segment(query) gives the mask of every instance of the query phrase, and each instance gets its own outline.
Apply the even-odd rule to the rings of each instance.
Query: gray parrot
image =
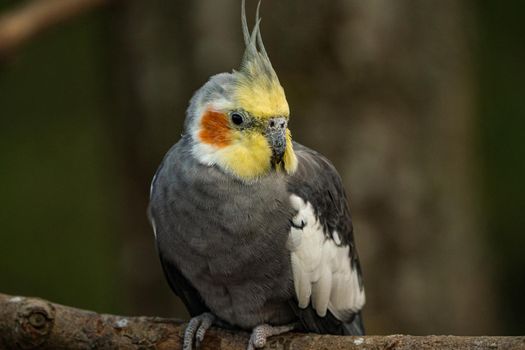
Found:
[[[242,27],[246,48],[240,69],[212,76],[194,95],[188,108],[182,137],[166,154],[152,181],[150,197],[149,214],[162,267],[171,289],[183,300],[192,318],[185,330],[183,349],[188,350],[202,341],[207,330],[212,324],[228,328],[252,331],[247,349],[263,348],[268,337],[292,330],[341,335],[364,335],[361,310],[366,301],[348,203],[341,179],[333,165],[322,155],[292,140],[288,124],[290,112],[284,91],[271,64],[261,38],[258,7],[254,29],[249,33],[243,0],[242,5]]]

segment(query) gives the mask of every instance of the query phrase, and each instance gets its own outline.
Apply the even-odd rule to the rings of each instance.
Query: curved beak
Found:
[[[287,119],[282,117],[276,117],[268,120],[268,123],[266,129],[266,136],[272,150],[272,157],[271,162],[273,166],[277,165],[281,162],[285,152],[286,148],[286,141]]]

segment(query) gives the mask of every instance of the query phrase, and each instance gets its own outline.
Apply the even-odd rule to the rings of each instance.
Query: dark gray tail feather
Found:
[[[360,311],[355,314],[354,313],[354,318],[352,322],[350,323],[343,323],[345,330],[346,330],[345,335],[365,335],[365,331],[363,322],[362,320],[361,311]]]
[[[345,322],[338,320],[332,313],[328,311],[325,317],[319,317],[311,305],[304,309],[299,308],[296,301],[294,300],[289,303],[298,317],[302,326],[299,331],[319,333],[320,334],[347,335],[364,335],[365,332],[361,314],[361,310],[354,314]]]

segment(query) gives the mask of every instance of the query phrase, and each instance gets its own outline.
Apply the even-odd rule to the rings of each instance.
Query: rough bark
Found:
[[[180,349],[184,325],[182,321],[152,317],[129,317],[101,314],[52,303],[38,298],[14,297],[0,293],[0,349],[38,349],[42,350],[79,349]],[[300,349],[304,350],[315,349],[367,349],[371,350],[388,349],[479,349],[523,349],[525,345],[525,337],[469,337],[447,336],[412,336],[400,335],[382,336],[348,337],[308,334],[290,333],[271,338],[266,349]],[[211,329],[206,336],[201,349],[230,350],[245,349],[249,334],[242,332],[237,333],[218,329]]]

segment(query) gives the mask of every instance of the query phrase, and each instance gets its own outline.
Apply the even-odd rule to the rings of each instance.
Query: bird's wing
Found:
[[[358,256],[355,248],[351,218],[347,198],[339,175],[331,163],[321,155],[295,142],[294,146],[299,164],[297,170],[288,182],[291,203],[297,213],[293,220],[292,226],[287,245],[290,250],[295,291],[297,300],[292,301],[292,306],[306,330],[321,333],[344,334],[363,334],[363,329],[360,314],[365,298]]]

